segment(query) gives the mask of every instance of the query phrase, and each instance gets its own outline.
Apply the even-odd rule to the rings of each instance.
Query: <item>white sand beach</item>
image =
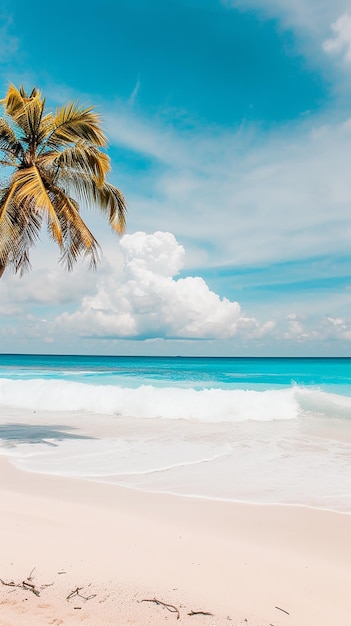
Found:
[[[328,626],[349,624],[349,596],[351,565],[351,515],[299,507],[250,505],[145,493],[81,479],[66,479],[19,471],[3,457],[1,461],[0,518],[0,595],[0,626],[73,625],[83,623],[87,625],[154,625],[175,623],[216,626],[246,624],[253,626]],[[179,609],[179,614],[153,602],[142,602],[153,598]],[[28,583],[33,584],[40,595],[34,594]],[[213,615],[187,615],[202,611]]]

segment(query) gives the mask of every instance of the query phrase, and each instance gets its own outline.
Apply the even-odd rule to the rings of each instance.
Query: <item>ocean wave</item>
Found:
[[[132,388],[109,385],[94,385],[68,381],[39,379],[19,380],[0,379],[0,404],[5,407],[54,411],[78,411],[127,417],[179,419],[193,419],[206,422],[239,422],[251,420],[260,421],[287,420],[295,419],[302,415],[314,414],[320,416],[351,418],[351,398],[314,389],[295,386],[278,390],[266,390],[262,391],[235,389],[228,390],[213,388],[199,390],[191,388],[165,387],[161,388],[148,385]]]

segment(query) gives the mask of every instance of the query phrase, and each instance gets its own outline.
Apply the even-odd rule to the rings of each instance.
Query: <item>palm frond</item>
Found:
[[[21,276],[26,271],[32,268],[29,257],[29,251],[35,244],[39,238],[43,219],[43,215],[31,212],[27,217],[27,219],[17,229],[17,237],[14,238],[14,245],[9,260],[12,264],[16,273],[20,272]]]
[[[5,110],[5,116],[0,119],[0,166],[11,167],[9,180],[0,189],[0,268],[10,264],[17,271],[23,271],[30,266],[29,253],[38,238],[43,221],[46,220],[50,236],[57,242],[61,250],[61,260],[70,270],[79,256],[89,256],[91,266],[95,267],[98,260],[98,243],[81,217],[79,202],[89,207],[95,206],[107,214],[111,227],[120,234],[124,232],[127,208],[122,192],[105,180],[110,168],[110,158],[100,149],[106,145],[106,139],[101,127],[100,117],[91,107],[85,108],[76,103],[71,102],[57,110],[55,114],[45,113],[45,100],[35,87],[28,95],[23,87],[17,88],[11,84],[4,99],[0,101]]]
[[[15,193],[16,187],[13,185],[2,190],[0,198],[0,203],[3,210],[0,222],[0,264],[8,265],[12,265],[16,272],[20,270],[21,272],[30,267],[29,258],[29,250],[35,243],[39,236],[43,216],[40,213],[36,214],[33,210],[33,205],[28,201],[18,205]]]
[[[17,183],[12,183],[2,190],[0,200],[0,225],[6,219],[8,211],[13,203],[17,187]]]
[[[58,167],[69,175],[72,170],[78,173],[83,173],[89,176],[92,176],[98,185],[102,185],[106,175],[110,169],[110,160],[108,156],[93,145],[83,141],[79,141],[75,146],[69,147],[62,151],[58,157],[54,160],[53,165]]]
[[[52,186],[53,200],[53,204],[55,207],[56,213],[60,222],[63,235],[62,253],[59,261],[65,265],[70,271],[80,255],[90,255],[90,265],[95,268],[99,258],[98,253],[99,247],[95,238],[79,214],[79,206],[77,202],[66,194],[60,188]]]
[[[69,176],[64,173],[60,172],[58,175],[58,184],[77,197],[89,208],[91,205],[97,207],[108,214],[109,222],[113,230],[121,234],[125,233],[126,223],[127,205],[124,197],[118,188],[106,182],[99,186],[96,183],[91,177],[85,174],[78,174],[74,172],[69,172]]]
[[[94,179],[98,185],[102,185],[105,179],[106,174],[110,169],[110,161],[108,156],[96,147],[84,141],[79,141],[74,146],[70,146],[62,151],[53,151],[47,152],[40,156],[37,161],[39,167],[52,168],[57,172],[61,172],[63,176],[70,177],[71,173],[83,174]]]
[[[23,118],[23,126],[17,118],[16,121],[26,132],[27,125],[28,125],[30,132],[29,138],[38,143],[38,139],[41,122],[45,105],[45,99],[42,98],[40,92],[37,92],[35,96],[30,98],[25,105],[25,114]]]
[[[16,197],[19,203],[26,201],[33,201],[36,211],[40,210],[46,213],[53,237],[60,246],[62,245],[62,234],[60,224],[51,201],[50,197],[42,179],[39,171],[36,166],[32,166],[17,171],[15,175],[16,185]]]
[[[101,129],[101,121],[99,115],[93,111],[93,107],[85,108],[81,108],[77,103],[71,102],[57,110],[53,122],[55,128],[47,140],[48,147],[53,148],[70,144],[75,143],[80,140],[84,140],[101,147],[106,145],[106,139],[104,134]]]
[[[113,229],[120,234],[125,233],[127,207],[125,199],[122,193],[114,186],[106,182],[103,185],[94,189],[95,201],[101,208],[106,209],[109,213],[109,222]]]
[[[38,131],[37,139],[38,143],[38,145],[41,145],[44,140],[52,133],[55,128],[54,123],[54,116],[50,113],[42,117]]]
[[[6,263],[12,248],[15,231],[13,224],[11,212],[12,205],[11,201],[14,194],[14,190],[11,185],[1,190],[0,205],[0,265],[6,264]]]
[[[94,189],[97,185],[96,182],[92,176],[82,172],[66,171],[57,169],[55,173],[55,184],[65,191],[65,193],[72,196],[77,199],[79,203],[82,203],[86,206],[95,205],[95,193]]]
[[[17,138],[12,128],[4,118],[0,118],[0,150],[4,152],[12,157],[18,157],[23,155],[23,148],[20,141]]]
[[[12,168],[17,166],[17,162],[15,158],[16,157],[12,157],[12,160],[6,159],[0,159],[0,166],[6,166],[12,167]]]
[[[19,111],[23,109],[24,103],[24,97],[21,93],[22,86],[19,91],[12,83],[9,87],[5,98],[0,101],[4,107],[7,114],[11,116],[16,115]]]
[[[3,102],[5,107],[6,112],[23,131],[25,135],[25,141],[28,143],[37,143],[37,138],[40,124],[45,104],[45,101],[38,90],[34,89],[29,97],[21,86],[19,91],[11,84]]]

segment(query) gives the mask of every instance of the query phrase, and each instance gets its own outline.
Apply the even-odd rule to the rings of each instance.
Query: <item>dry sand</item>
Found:
[[[15,582],[17,588],[0,584],[0,626],[83,625],[91,626],[135,624],[139,625],[180,624],[196,626],[222,626],[230,624],[248,626],[346,626],[351,623],[349,601],[351,582],[351,516],[299,507],[257,506],[142,493],[101,483],[32,474],[17,470],[3,457],[0,461],[1,482],[0,497],[0,577],[5,583]],[[141,601],[155,598],[179,608],[180,616],[155,603]],[[23,581],[34,584],[40,596],[21,586]],[[214,615],[187,615],[192,611],[210,612]],[[67,596],[78,588],[82,589],[68,600]]]

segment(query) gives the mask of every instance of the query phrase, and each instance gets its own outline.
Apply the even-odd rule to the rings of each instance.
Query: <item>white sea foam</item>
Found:
[[[6,454],[19,469],[45,474],[82,477],[148,491],[164,492],[210,498],[246,502],[300,504],[351,512],[351,441],[345,442],[341,431],[339,440],[321,439],[319,430],[314,434],[302,432],[298,421],[278,422],[242,422],[234,427],[226,423],[217,432],[213,426],[211,436],[205,436],[208,431],[208,424],[196,423],[197,439],[180,422],[175,429],[170,422],[164,422],[164,427],[158,436],[154,430],[148,435],[133,432],[135,424],[132,419],[129,437],[102,439],[49,439],[36,443],[11,443],[12,447],[0,447],[0,454]]]
[[[108,386],[97,386],[56,381],[10,381],[2,379],[0,383],[0,454],[6,454],[17,467],[33,472],[90,478],[144,490],[248,502],[302,504],[351,512],[351,418],[351,398],[295,386],[284,390],[274,391],[205,390],[147,387],[132,389]]]
[[[351,398],[314,389],[295,386],[279,390],[267,390],[263,391],[234,389],[205,389],[199,390],[191,388],[142,386],[135,388],[107,385],[94,385],[68,381],[39,379],[27,380],[0,379],[0,402],[2,406],[36,410],[59,411],[83,411],[109,415],[131,416],[143,418],[194,419],[205,422],[240,422],[250,420],[260,421],[291,420],[308,413],[337,417],[351,417]]]
[[[31,471],[50,474],[81,477],[130,476],[141,476],[204,463],[210,463],[231,454],[231,446],[227,444],[202,444],[195,442],[173,441],[171,446],[168,442],[158,442],[142,439],[137,440],[125,439],[108,439],[110,440],[62,441],[58,443],[49,440],[38,445],[22,444],[4,451],[6,455],[11,457],[17,467]],[[51,443],[55,445],[46,445]]]

